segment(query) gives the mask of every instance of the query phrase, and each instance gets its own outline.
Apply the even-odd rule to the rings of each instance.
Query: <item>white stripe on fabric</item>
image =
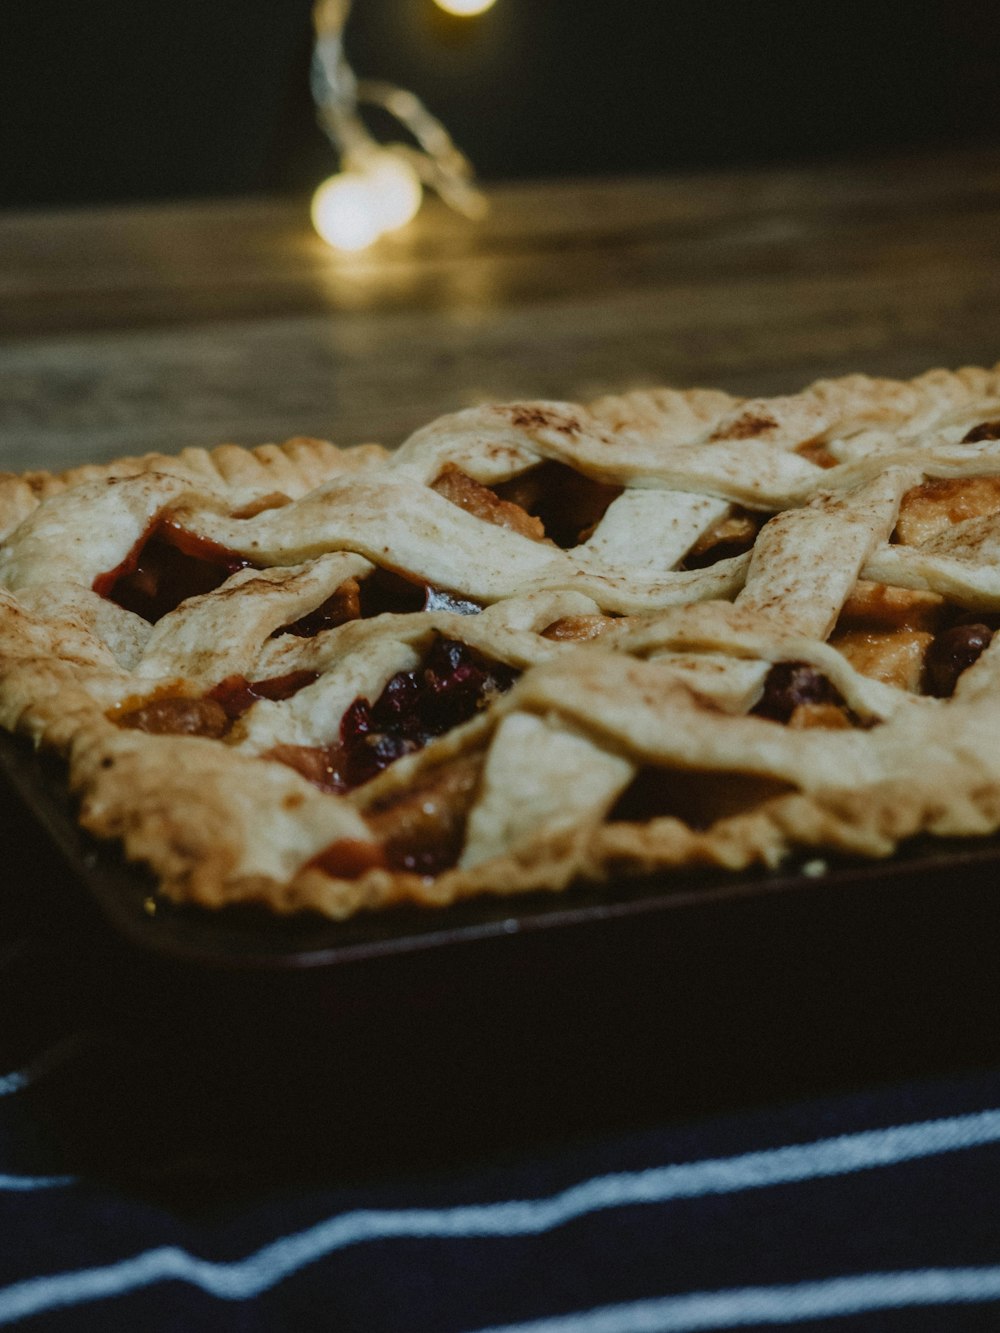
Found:
[[[0,1076],[0,1097],[9,1096],[22,1091],[75,1057],[88,1051],[105,1038],[98,1032],[84,1031],[69,1035],[38,1055],[25,1067]]]
[[[260,1294],[307,1265],[350,1245],[396,1238],[434,1239],[503,1238],[540,1234],[596,1211],[727,1193],[829,1177],[898,1164],[938,1154],[1000,1142],[1000,1111],[988,1111],[858,1133],[736,1156],[593,1178],[547,1198],[435,1209],[359,1210],[330,1218],[303,1231],[280,1238],[239,1261],[202,1260],[174,1246],[157,1248],[106,1266],[29,1279],[0,1290],[0,1325],[48,1309],[114,1296],[165,1279],[183,1280],[224,1299],[246,1299]]]
[[[476,1333],[683,1333],[751,1327],[767,1323],[788,1325],[823,1318],[845,1317],[882,1310],[993,1302],[1000,1300],[1000,1266],[875,1273],[784,1285],[694,1293],[611,1306],[549,1318],[476,1330]]]
[[[0,1174],[0,1192],[29,1192],[39,1190],[62,1187],[75,1183],[76,1178],[71,1176],[29,1176]]]

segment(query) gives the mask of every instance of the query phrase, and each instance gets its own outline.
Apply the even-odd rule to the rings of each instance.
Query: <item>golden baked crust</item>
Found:
[[[804,848],[885,857],[912,834],[983,835],[1000,827],[1000,616],[1000,368],[932,372],[908,383],[849,376],[782,398],[742,400],[715,391],[648,391],[590,404],[520,403],[475,408],[432,422],[394,452],[301,439],[249,451],[230,446],[129,460],[54,476],[0,477],[0,724],[65,755],[83,826],[150,866],[167,896],[210,906],[254,900],[282,912],[308,908],[336,917],[405,900],[439,906],[476,893],[511,893],[678,866],[774,866]]]

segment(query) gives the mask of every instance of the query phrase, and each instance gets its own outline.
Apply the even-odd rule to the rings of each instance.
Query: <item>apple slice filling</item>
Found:
[[[681,565],[684,570],[707,568],[719,561],[741,555],[752,548],[761,528],[771,515],[763,512],[755,513],[734,504],[728,514],[702,534],[687,553]]]
[[[136,703],[127,703],[112,713],[112,719],[118,726],[151,734],[192,735],[219,739],[227,735],[235,721],[260,699],[286,700],[319,677],[317,671],[299,670],[281,676],[252,681],[241,675],[228,676],[204,696],[159,694]]]
[[[459,507],[487,522],[511,529],[532,540],[549,540],[564,549],[572,548],[587,540],[612,503],[624,490],[621,486],[598,481],[554,460],[548,460],[507,481],[489,487],[477,481],[455,465],[448,462],[430,487]]]

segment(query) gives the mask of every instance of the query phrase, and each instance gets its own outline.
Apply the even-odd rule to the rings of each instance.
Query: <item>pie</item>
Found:
[[[632,392],[588,405],[534,402],[475,407],[434,421],[395,451],[302,439],[246,450],[231,445],[0,479],[0,725],[62,755],[83,828],[149,868],[167,899],[209,907],[259,902],[280,913],[309,909],[335,918],[403,902],[441,907],[472,895],[548,890],[686,867],[777,867],[791,858],[886,857],[915,835],[984,836],[1000,824],[1000,486],[1000,369],[935,370],[907,383],[855,376],[817,383],[793,396],[748,400],[709,390]]]

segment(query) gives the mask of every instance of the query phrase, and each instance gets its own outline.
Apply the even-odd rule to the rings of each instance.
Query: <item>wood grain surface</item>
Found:
[[[472,224],[432,200],[410,227],[360,255],[336,255],[310,232],[306,200],[249,199],[0,216],[0,468],[56,467],[137,452],[232,440],[248,445],[304,432],[351,443],[374,438],[391,445],[434,416],[481,400],[538,397],[577,400],[637,386],[703,384],[751,394],[794,390],[815,378],[854,371],[909,376],[935,365],[990,364],[1000,359],[1000,160],[995,153],[962,153],[806,168],[634,179],[495,185],[487,220]]]

